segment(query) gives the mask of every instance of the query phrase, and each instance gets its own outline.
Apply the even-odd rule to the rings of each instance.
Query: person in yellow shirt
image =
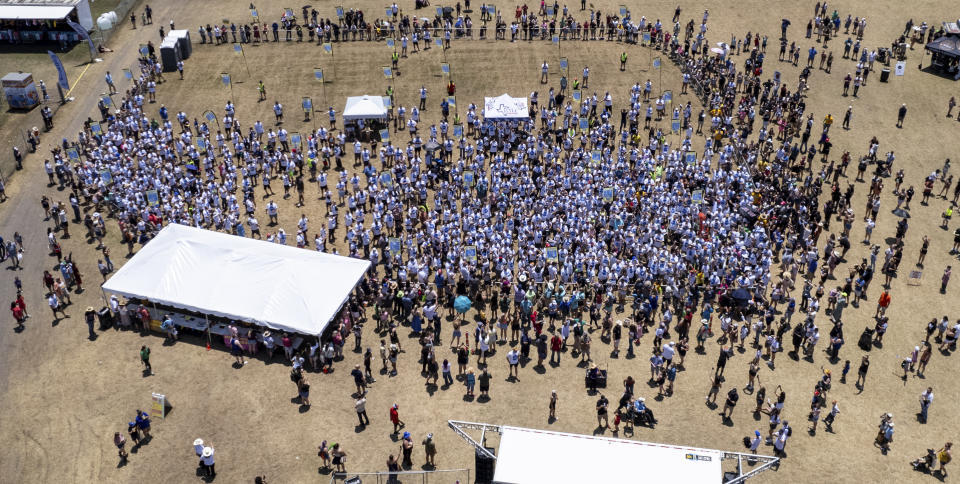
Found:
[[[824,133],[828,132],[834,120],[832,114],[829,114],[825,116],[823,123]]]

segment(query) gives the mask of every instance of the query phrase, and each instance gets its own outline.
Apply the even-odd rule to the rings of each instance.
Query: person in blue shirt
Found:
[[[150,438],[150,431],[151,423],[149,415],[147,413],[137,409],[136,411],[137,415],[135,420],[137,428],[143,433],[144,438]]]

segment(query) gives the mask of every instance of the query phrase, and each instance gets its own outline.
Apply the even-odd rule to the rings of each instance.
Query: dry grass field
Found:
[[[459,381],[450,388],[428,389],[420,375],[416,339],[404,339],[398,376],[378,375],[368,396],[369,428],[355,428],[350,369],[363,358],[349,351],[331,374],[310,373],[313,406],[304,410],[295,401],[287,364],[257,357],[239,370],[222,346],[208,351],[198,339],[164,345],[162,336],[109,330],[88,342],[82,310],[102,304],[94,245],[77,236],[64,241],[64,254],[72,251],[86,277],[87,291],[75,296],[67,319],[51,326],[39,275],[56,261],[47,255],[41,195],[65,201],[67,194],[46,186],[42,155],[33,155],[6,186],[10,199],[0,205],[0,236],[23,233],[28,251],[24,271],[3,270],[2,294],[14,299],[13,275],[22,277],[31,317],[20,334],[9,323],[0,336],[0,482],[190,482],[198,479],[191,443],[199,436],[217,448],[218,482],[252,482],[255,475],[266,474],[272,483],[329,482],[315,451],[322,440],[341,443],[349,456],[347,469],[357,472],[385,470],[387,455],[399,451],[387,413],[395,402],[417,445],[429,431],[437,436],[439,469],[473,467],[473,451],[445,426],[448,418],[590,434],[596,430],[594,398],[582,387],[582,370],[567,353],[558,367],[521,368],[519,382],[506,381],[505,345],[489,361],[494,380],[489,401],[468,400]],[[871,286],[868,300],[845,311],[847,338],[839,364],[829,363],[821,342],[812,361],[778,357],[775,372],[764,366],[759,374],[768,391],[780,384],[789,395],[785,411],[795,430],[780,469],[760,475],[756,482],[931,482],[936,478],[913,472],[908,463],[926,450],[958,437],[958,424],[951,419],[960,399],[960,383],[952,376],[958,357],[935,352],[925,377],[900,378],[899,362],[924,336],[924,326],[932,317],[959,317],[956,280],[945,294],[938,293],[940,273],[958,259],[949,253],[953,232],[938,227],[946,199],[924,204],[913,202],[901,276],[892,283],[891,325],[882,347],[871,351],[872,366],[863,392],[852,386],[862,352],[854,343],[862,328],[870,324],[882,279]],[[238,22],[249,20],[248,2],[179,0],[153,4],[155,25],[131,30],[125,21],[109,45],[115,50],[76,81],[77,101],[61,109],[54,134],[45,136],[41,154],[62,137],[75,137],[86,117],[95,117],[97,96],[105,90],[104,71],[112,70],[122,90],[128,83],[119,72],[135,65],[137,44],[159,38],[155,28],[175,19],[177,27],[191,29],[194,47],[182,81],[172,72],[158,89],[158,103],[198,118],[208,108],[222,115],[223,105],[232,98],[244,129],[258,119],[272,127],[274,100],[286,106],[286,130],[305,133],[327,119],[323,112],[304,122],[297,109],[303,96],[310,96],[319,110],[331,105],[340,113],[348,95],[382,94],[388,85],[380,70],[392,52],[381,42],[340,43],[331,57],[315,44],[277,43],[244,46],[244,57],[235,56],[230,46],[200,45],[196,27],[226,18]],[[693,96],[680,96],[680,71],[665,59],[662,73],[651,69],[648,49],[611,42],[525,42],[456,40],[445,54],[437,48],[403,57],[394,85],[399,105],[414,106],[421,84],[430,90],[427,123],[439,121],[439,97],[445,85],[439,63],[451,64],[461,107],[505,92],[518,97],[549,88],[539,83],[539,66],[545,59],[550,65],[552,86],[557,85],[560,56],[569,59],[572,78],[586,64],[591,68],[590,91],[612,93],[616,111],[634,83],[652,79],[655,88],[672,89],[679,101],[698,103]],[[831,75],[817,69],[811,78],[807,104],[816,119],[834,113],[833,153],[863,154],[872,136],[880,139],[880,152],[895,151],[907,185],[921,186],[923,178],[954,154],[960,123],[945,116],[947,100],[958,91],[954,81],[918,70],[921,48],[910,51],[905,75],[881,84],[873,72],[857,99],[840,96],[843,77],[854,65],[840,56],[844,36],[830,42],[836,57]],[[624,377],[632,374],[660,422],[655,430],[638,428],[631,439],[740,451],[743,437],[768,426],[751,412],[753,395],[744,395],[729,424],[703,402],[720,345],[711,340],[704,356],[691,351],[671,397],[655,399],[656,389],[647,387],[649,340],[646,336],[636,359],[610,358],[611,347],[595,338],[594,359],[611,373],[607,397],[616,402]],[[744,1],[683,3],[682,23],[710,9],[710,44],[752,31],[770,36],[766,70],[779,70],[791,86],[800,69],[775,60],[781,17],[793,20],[788,34],[805,51],[814,41],[802,37],[815,2]],[[868,16],[864,46],[889,46],[909,17],[936,25],[953,14],[949,2],[904,2],[852,0],[831,5],[841,15]],[[149,407],[151,392],[165,393],[174,407],[167,419],[153,422],[153,439],[118,468],[112,432],[124,430],[135,409]],[[845,385],[836,379],[830,395],[842,408],[833,433],[807,434],[806,411],[822,366],[839,375],[843,360],[852,361],[851,377]],[[884,456],[872,444],[882,412],[894,413],[897,431],[891,452]],[[889,178],[873,241],[893,236],[897,217],[889,212],[896,203]],[[630,6],[634,16],[669,21],[677,4],[657,0]],[[932,240],[920,286],[908,285],[904,273],[912,267],[924,234]],[[727,365],[724,391],[747,383],[748,349]],[[869,186],[856,182],[853,242],[863,236],[862,211]],[[937,395],[927,425],[917,423],[918,395],[929,385]],[[280,225],[293,235],[301,209],[280,198]],[[145,344],[153,349],[154,376],[143,376],[137,350]],[[263,20],[278,18],[287,4],[271,0],[257,4]],[[546,407],[552,388],[560,393],[559,420],[549,424]],[[370,21],[383,14],[384,3],[359,0]],[[108,243],[119,266],[126,251],[113,229]],[[303,210],[314,221],[323,220],[324,204],[312,199]],[[572,448],[551,465],[585,465]],[[854,263],[867,256],[867,247],[856,243],[846,259]],[[1,71],[16,70],[17,55],[0,54]],[[897,106],[910,106],[903,130],[895,127]],[[851,130],[838,127],[845,108],[854,105]],[[313,79],[313,69],[320,66],[332,81],[322,86]],[[268,90],[267,102],[257,102],[256,84],[262,79]],[[314,4],[322,17],[333,15],[335,3]],[[606,13],[619,6],[606,0],[589,4]],[[628,71],[619,72],[619,53],[629,52]],[[422,446],[414,451],[415,469],[425,462]],[[231,73],[233,90],[220,83],[219,73]],[[373,346],[377,338],[369,327],[363,344]],[[515,5],[497,3],[509,18]],[[403,9],[412,9],[413,0],[402,0]],[[568,5],[579,20],[579,5]]]

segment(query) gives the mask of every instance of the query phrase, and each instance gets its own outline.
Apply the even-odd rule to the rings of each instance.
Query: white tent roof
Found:
[[[52,5],[0,5],[0,20],[17,20],[52,19],[59,20],[67,17],[75,7],[74,6]]]
[[[483,114],[486,119],[524,119],[529,117],[527,98],[515,98],[506,94],[496,97],[485,97],[484,110]]]
[[[664,482],[691,483],[720,482],[722,478],[721,461],[723,453],[719,451],[640,442],[629,440],[554,432],[512,427],[502,427],[494,480],[497,484],[581,484],[587,482],[608,483]],[[557,465],[558,456],[570,455],[572,450],[576,455],[576,465]]]
[[[102,286],[104,291],[124,296],[144,299],[161,304],[287,331],[311,335],[321,334],[369,267],[370,261],[339,256],[235,236],[177,224],[170,224],[164,228]]]
[[[343,113],[343,119],[347,121],[361,119],[387,119],[387,111],[382,97],[378,96],[363,95],[361,96],[348,97],[346,103]]]

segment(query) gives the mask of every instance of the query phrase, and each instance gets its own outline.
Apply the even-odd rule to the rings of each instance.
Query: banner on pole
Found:
[[[58,84],[64,91],[69,91],[69,84],[66,72],[61,61],[57,55],[51,51],[48,50],[47,52],[53,62],[58,73]]]
[[[296,132],[291,134],[290,139],[290,144],[295,147],[299,148],[301,147],[302,139],[302,135],[298,132]]]
[[[231,82],[230,77],[230,75],[226,73],[221,73],[221,80],[225,87],[226,86],[230,86]]]
[[[234,54],[239,56],[243,55],[243,52],[242,45],[238,43],[237,43],[233,45],[233,48]]]
[[[392,68],[388,66],[383,66],[382,68],[385,79],[392,79],[393,77]]]
[[[653,68],[656,69],[660,69],[661,65],[661,61],[660,57],[657,57],[653,59]]]
[[[97,54],[97,50],[95,46],[86,29],[77,23],[70,20],[66,20],[66,22],[80,37],[86,41],[90,50],[91,58],[96,58]]]
[[[459,141],[463,136],[463,126],[461,125],[454,125],[453,128],[453,136],[455,140]]]
[[[475,263],[477,260],[477,250],[476,246],[470,245],[472,246],[464,246],[464,259],[470,262]]]
[[[558,262],[558,247],[545,247],[545,259],[549,262],[554,262],[554,263]]]
[[[217,117],[213,111],[208,110],[203,113],[205,118],[208,122],[212,123],[217,121]]]
[[[379,132],[380,138],[382,143],[386,143],[390,141],[389,129],[381,129]]]
[[[94,136],[102,136],[103,132],[102,131],[101,123],[95,122],[90,124],[90,128],[91,132]]]
[[[303,96],[301,105],[304,112],[309,114],[312,110],[312,99],[309,97],[304,97]]]
[[[322,83],[324,79],[323,73],[323,70],[319,68],[315,68],[314,71],[314,78]]]
[[[146,196],[149,206],[155,206],[159,204],[159,198],[157,190],[148,190],[146,192]]]
[[[443,76],[445,77],[449,77],[450,75],[450,65],[447,63],[441,63],[441,71]]]
[[[332,55],[333,53],[332,44],[330,43],[324,43],[323,46],[322,45],[324,51],[328,54]]]
[[[131,70],[127,68],[124,68],[123,71],[124,77],[129,80],[132,80],[133,78],[133,74]]]
[[[391,237],[387,240],[389,240],[389,250],[391,258],[395,257],[396,255],[401,253],[402,249],[401,240],[396,237]]]

